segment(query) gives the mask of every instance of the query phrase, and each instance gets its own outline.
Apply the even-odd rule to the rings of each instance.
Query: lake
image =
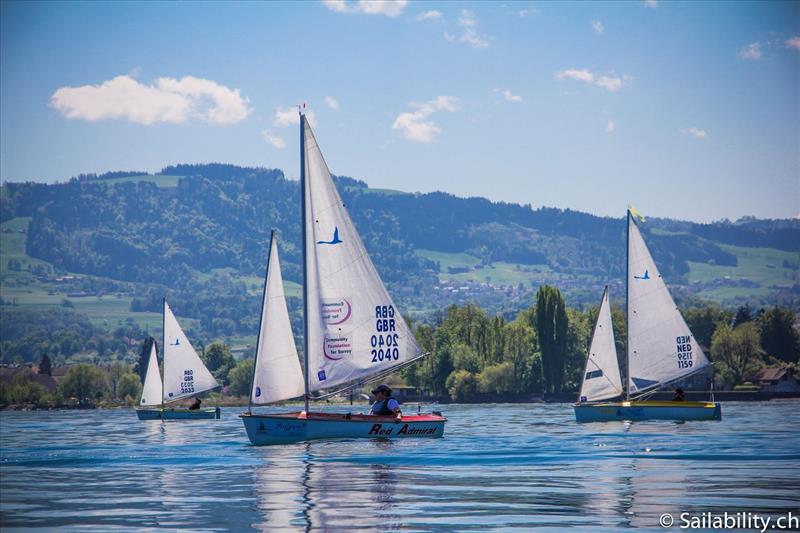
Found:
[[[271,447],[250,446],[236,408],[224,408],[219,421],[138,421],[133,410],[0,412],[0,524],[6,530],[21,528],[59,528],[63,530],[181,528],[200,530],[415,530],[469,530],[579,527],[603,530],[642,527],[658,530],[661,514],[672,513],[678,531],[680,513],[756,513],[763,516],[800,515],[800,401],[724,403],[722,421],[606,423],[576,424],[569,404],[437,405],[448,418],[444,438],[395,441],[323,441]],[[349,411],[348,405],[330,410]]]

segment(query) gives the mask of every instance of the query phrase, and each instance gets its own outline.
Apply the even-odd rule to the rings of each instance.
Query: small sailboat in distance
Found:
[[[160,419],[220,419],[220,407],[195,409],[175,408],[165,408],[166,404],[175,402],[215,388],[220,386],[206,367],[189,341],[164,298],[163,319],[164,342],[163,346],[164,372],[160,406],[153,406],[143,392],[142,406],[136,409],[139,420]],[[155,352],[153,348],[148,366],[148,371],[145,381],[145,390],[150,397],[155,390],[155,384],[148,390],[148,381],[152,382],[151,373]],[[158,379],[158,366],[156,358],[153,375]],[[147,398],[148,404],[144,403]]]
[[[273,235],[267,270],[257,351],[250,397],[250,405],[274,402],[300,395],[305,397],[305,411],[291,413],[257,414],[250,410],[241,416],[250,441],[255,445],[274,444],[326,438],[379,438],[442,437],[446,419],[437,413],[408,415],[402,417],[310,412],[309,399],[320,399],[379,379],[424,356],[410,329],[396,308],[368,255],[339,195],[305,115],[300,113],[304,284],[304,366],[300,382],[295,367],[297,357],[287,313],[277,256],[277,244]],[[276,393],[278,382],[286,389]]]
[[[675,304],[651,256],[630,209],[627,213],[627,347],[628,375],[624,401],[605,401],[623,394],[613,374],[619,375],[608,301],[608,290],[605,291],[587,360],[579,401],[573,406],[577,422],[662,419],[671,420],[717,420],[721,418],[720,404],[713,401],[651,401],[645,399],[658,390],[707,368],[710,364]]]

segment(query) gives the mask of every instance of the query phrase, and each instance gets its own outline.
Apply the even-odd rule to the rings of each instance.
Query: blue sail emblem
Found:
[[[262,396],[261,395],[261,391],[260,387],[257,386],[256,388],[256,392],[255,396],[258,397]]]
[[[635,279],[648,280],[650,279],[648,270],[645,270],[644,274],[641,276],[634,276]]]
[[[176,339],[174,344],[169,344],[173,346],[178,346],[180,345],[179,338],[176,338]]]
[[[334,230],[333,236],[331,241],[317,241],[317,244],[325,244],[334,245],[343,242],[339,237],[338,230],[338,225]]]

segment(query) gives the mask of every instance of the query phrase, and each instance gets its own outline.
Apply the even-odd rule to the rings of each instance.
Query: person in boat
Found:
[[[375,397],[375,401],[372,405],[369,415],[382,416],[394,416],[399,421],[402,417],[400,406],[398,401],[391,397],[392,390],[387,384],[382,384],[371,391]]]
[[[682,388],[676,388],[674,394],[673,401],[684,401],[685,397],[684,392]]]
[[[195,397],[195,399],[191,406],[188,408],[191,410],[199,410],[202,402],[199,397]]]

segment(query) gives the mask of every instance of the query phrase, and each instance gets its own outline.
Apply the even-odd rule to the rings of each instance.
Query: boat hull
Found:
[[[307,416],[304,412],[273,414],[246,414],[241,415],[248,437],[254,445],[284,444],[319,439],[360,438],[384,438],[388,439],[411,438],[439,438],[443,436],[446,418],[431,414],[404,416],[399,422],[392,417],[361,415],[350,415],[323,413],[311,413]]]
[[[721,408],[719,403],[711,402],[676,401],[625,401],[619,402],[585,403],[574,404],[574,409],[577,422],[594,422],[626,420],[721,420]]]
[[[220,407],[207,408],[194,410],[185,409],[159,408],[137,408],[136,411],[139,420],[193,420],[220,419]]]

